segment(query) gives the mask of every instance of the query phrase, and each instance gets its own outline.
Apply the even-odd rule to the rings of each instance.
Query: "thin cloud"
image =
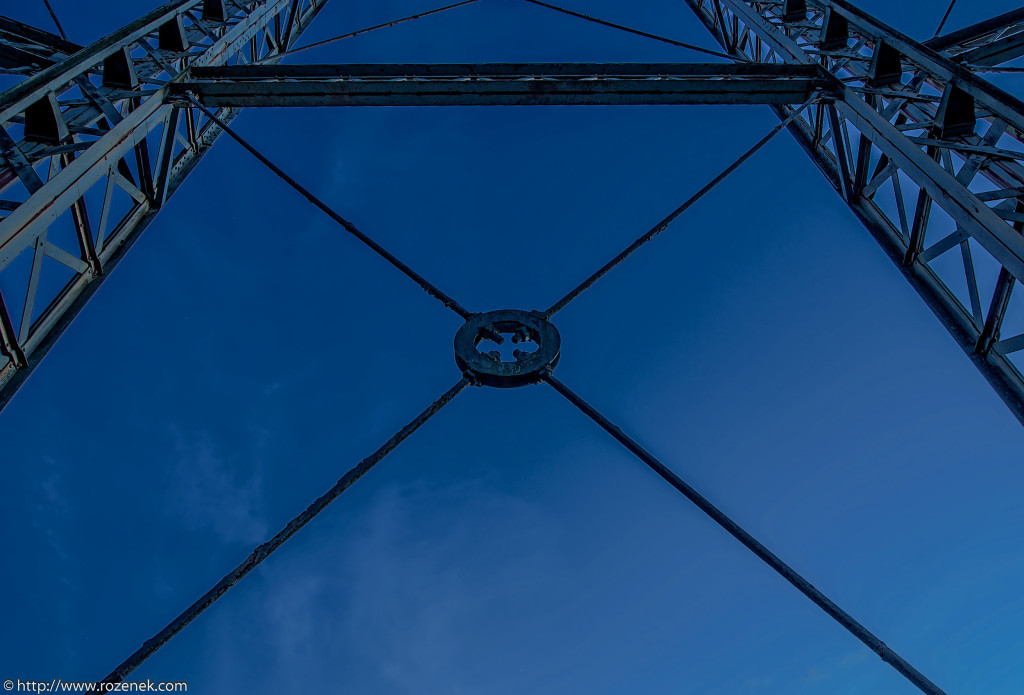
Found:
[[[266,539],[268,524],[264,514],[263,482],[265,466],[259,453],[261,446],[259,441],[246,456],[227,455],[205,434],[186,436],[175,428],[175,461],[171,470],[168,488],[168,510],[192,530],[210,529],[225,543],[255,543]]]

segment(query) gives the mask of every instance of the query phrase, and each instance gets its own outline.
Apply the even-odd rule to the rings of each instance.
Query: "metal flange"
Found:
[[[516,387],[536,383],[541,380],[544,374],[555,367],[560,355],[560,336],[555,328],[541,313],[518,310],[500,310],[471,315],[457,333],[454,342],[456,362],[460,369],[478,384],[496,387]],[[506,340],[502,334],[512,334],[512,343],[534,343],[537,347],[535,351],[516,350],[513,354],[514,361],[502,361],[500,354],[494,351],[484,353],[479,350],[480,343],[489,339],[500,346]]]

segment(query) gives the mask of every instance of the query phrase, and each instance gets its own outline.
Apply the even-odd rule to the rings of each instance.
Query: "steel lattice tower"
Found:
[[[24,253],[33,259],[18,321],[0,296],[0,408],[7,403],[104,280],[217,139],[226,134],[347,231],[466,321],[455,338],[456,359],[463,378],[397,433],[107,676],[105,682],[121,681],[468,386],[511,387],[544,382],[558,392],[824,611],[927,694],[943,691],[554,375],[561,340],[551,317],[667,227],[783,130],[787,129],[1015,415],[1024,424],[1024,378],[1014,359],[1024,348],[1024,335],[1003,335],[1015,283],[1024,278],[1024,104],[978,75],[1024,54],[1024,9],[922,43],[893,30],[843,0],[686,0],[690,8],[718,41],[719,52],[648,34],[636,33],[727,59],[729,63],[545,63],[280,65],[327,0],[285,0],[239,3],[228,0],[176,0],[88,47],[0,17],[0,68],[27,77],[2,95],[0,273]],[[680,207],[543,312],[511,309],[473,313],[309,191],[233,130],[230,122],[243,107],[385,105],[489,105],[764,104],[775,110],[780,123]],[[48,295],[38,281],[46,257],[67,267],[74,278]],[[69,212],[79,247],[66,248],[47,238],[50,224]],[[527,347],[508,362],[478,346],[508,336]],[[954,279],[934,262],[956,253],[962,261]],[[132,202],[127,212],[112,213],[114,192],[127,194]],[[535,0],[523,0],[590,21],[606,22]],[[101,191],[99,208],[86,203],[94,191]],[[468,0],[408,19],[484,0]],[[990,297],[978,290],[987,283],[996,288]],[[883,202],[882,192],[893,192],[894,205]],[[966,294],[951,289],[966,280]]]

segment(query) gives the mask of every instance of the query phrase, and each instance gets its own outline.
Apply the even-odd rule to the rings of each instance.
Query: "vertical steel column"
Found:
[[[283,47],[300,36],[327,0],[272,0],[245,4],[219,0],[174,0],[92,45],[34,72],[31,76],[0,95],[0,197],[8,199],[0,201],[0,274],[7,273],[7,286],[27,286],[24,303],[7,301],[6,307],[25,306],[20,317],[3,312],[0,356],[0,409],[9,400],[221,132],[220,126],[208,119],[189,116],[190,131],[186,139],[179,134],[181,109],[166,103],[167,87],[190,66],[228,65],[259,60],[275,63]],[[73,271],[73,278],[61,289],[36,282],[52,260]],[[62,249],[47,232],[52,225],[72,224],[78,248]],[[12,277],[11,263],[30,250],[38,257],[30,278]],[[103,186],[102,204],[90,212],[85,193],[95,186]],[[0,20],[0,63],[18,58],[4,52],[4,20]],[[238,109],[220,109],[218,119],[229,123]],[[57,36],[50,57],[58,58],[57,48],[72,50]],[[3,327],[16,324],[25,327],[17,335]],[[44,181],[36,171],[49,171]]]

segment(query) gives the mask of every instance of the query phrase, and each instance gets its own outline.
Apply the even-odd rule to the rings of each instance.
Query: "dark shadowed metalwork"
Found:
[[[560,334],[542,313],[517,310],[498,310],[470,316],[455,336],[454,344],[457,367],[475,384],[499,387],[516,387],[537,383],[556,366],[560,356]],[[514,349],[511,360],[503,360],[499,351],[481,351],[481,344],[489,342],[499,346],[505,342],[505,334],[511,343],[519,345],[533,344],[534,350]]]
[[[1024,347],[1024,335],[1001,336],[1013,287],[1024,275],[1024,202],[1020,197],[1024,190],[1024,103],[975,75],[974,65],[958,60],[964,53],[1006,40],[1019,41],[1021,16],[1012,12],[1002,30],[987,23],[947,42],[941,37],[924,45],[885,25],[842,0],[775,3],[734,0],[686,0],[692,9],[728,52],[762,63],[821,65],[842,82],[838,97],[793,120],[788,129],[1015,415],[1024,424],[1024,380],[1014,358]],[[992,298],[981,297],[978,276],[989,265],[999,268]],[[961,255],[960,272],[940,268],[934,261],[948,252]],[[952,224],[954,231],[937,238],[928,232],[945,224]],[[790,106],[773,107],[783,119],[793,114]],[[895,202],[888,203],[883,191],[892,192]]]
[[[66,41],[68,37],[59,20],[57,15],[50,4],[49,0],[43,0],[44,4],[60,35]]]
[[[924,46],[949,55],[957,62],[970,65],[974,70],[996,66],[1024,55],[1024,8],[1020,8],[945,35],[935,37],[924,42]]]
[[[190,93],[210,107],[352,106],[609,105],[738,104],[800,104],[817,92],[831,92],[833,78],[815,66],[720,64],[559,64],[449,64],[254,66],[231,66],[193,69],[171,87],[171,98]]]
[[[730,60],[721,64],[664,64],[276,65],[282,56],[476,2],[467,0],[295,49],[295,42],[327,0],[270,0],[244,4],[229,0],[175,0],[85,49],[47,32],[0,17],[0,70],[25,79],[0,97],[0,274],[24,253],[32,259],[23,303],[12,310],[0,295],[0,407],[4,406],[222,131],[347,231],[466,321],[454,340],[461,380],[232,571],[113,671],[103,682],[119,682],[214,602],[470,384],[511,388],[545,381],[923,692],[938,695],[944,692],[552,374],[560,355],[560,337],[549,318],[655,237],[777,135],[787,128],[1020,421],[1024,420],[1024,378],[1013,357],[1024,350],[1024,335],[1002,336],[1012,293],[1024,270],[1024,103],[977,76],[1024,54],[1024,9],[921,43],[879,22],[843,0],[686,0],[722,48],[722,52],[636,30],[537,0],[527,2],[616,29]],[[669,215],[545,311],[514,310],[472,313],[396,257],[265,157],[228,125],[241,106],[276,106],[697,104],[768,104],[781,122]],[[38,280],[46,258],[73,272],[63,289],[43,297]],[[65,249],[47,237],[53,224],[72,224],[78,247]],[[996,268],[992,297],[982,297],[977,276],[985,267]],[[948,253],[960,253],[962,271],[940,270],[933,262]],[[520,346],[507,361],[486,343],[502,344],[507,339]],[[101,186],[102,205],[90,211],[84,194]],[[954,230],[935,239],[939,219]],[[893,203],[879,194],[890,189]]]
[[[25,283],[24,301],[11,308],[0,295],[0,409],[9,400],[219,135],[220,128],[195,110],[178,108],[167,99],[167,86],[189,66],[230,64],[274,57],[293,43],[318,13],[326,0],[278,0],[245,5],[221,0],[174,0],[78,52],[55,42],[46,62],[10,72],[30,76],[0,96],[0,274],[22,253],[32,254],[32,270]],[[72,277],[60,290],[40,290],[39,276],[48,258],[71,271]],[[78,247],[65,248],[47,237],[51,225],[72,224]],[[103,203],[90,209],[85,196],[97,186]],[[238,110],[219,109],[219,119],[229,123]],[[53,61],[70,50],[74,55]]]
[[[69,41],[63,36],[59,36],[5,17],[0,17],[0,73],[5,73],[29,76],[66,58],[83,48]]]

